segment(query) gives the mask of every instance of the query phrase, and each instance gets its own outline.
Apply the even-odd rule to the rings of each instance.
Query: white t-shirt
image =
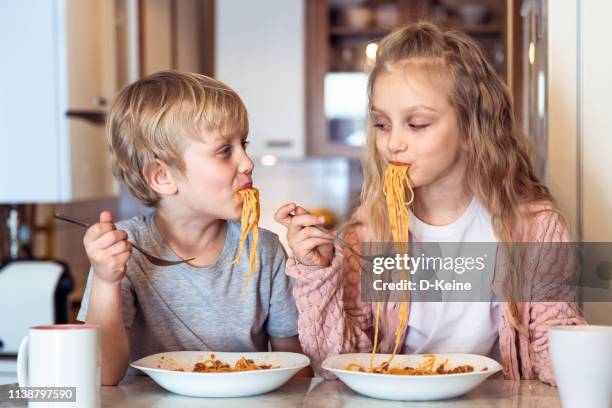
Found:
[[[499,322],[499,302],[411,302],[407,333],[404,352],[409,354],[434,353],[470,353],[486,355],[499,360],[498,328]],[[434,226],[424,223],[410,212],[410,228],[411,240],[419,242],[496,242],[490,213],[474,198],[464,213],[453,223],[443,226]],[[461,253],[456,253],[451,255],[460,257]],[[490,263],[496,265],[493,258]]]

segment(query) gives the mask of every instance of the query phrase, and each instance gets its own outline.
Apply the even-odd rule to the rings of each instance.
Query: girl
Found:
[[[568,240],[568,232],[548,190],[535,176],[527,151],[527,141],[516,127],[510,93],[473,41],[461,33],[441,30],[433,24],[422,22],[396,30],[381,41],[368,83],[369,113],[368,133],[363,162],[364,183],[360,206],[346,230],[344,240],[358,250],[360,242],[388,242],[390,225],[383,189],[383,175],[389,163],[409,166],[408,177],[415,192],[410,215],[410,239],[425,242],[563,242]],[[411,302],[406,330],[400,333],[398,351],[406,353],[460,352],[486,354],[501,361],[506,378],[538,379],[554,384],[547,344],[547,328],[554,325],[585,323],[570,302],[530,303],[498,302],[430,303]],[[321,372],[320,364],[328,356],[342,353],[371,351],[374,338],[375,306],[360,300],[359,261],[353,252],[334,245],[329,236],[313,227],[322,222],[295,204],[286,204],[277,211],[276,219],[288,227],[287,238],[294,255],[288,262],[286,272],[297,279],[294,292],[299,312],[298,326],[301,343],[323,376],[334,378],[330,373]],[[399,324],[400,303],[387,303],[383,306],[377,353],[392,353],[396,340],[395,331]]]

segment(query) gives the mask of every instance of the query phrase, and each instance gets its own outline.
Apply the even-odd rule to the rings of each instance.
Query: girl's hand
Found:
[[[118,283],[124,277],[127,263],[131,255],[131,244],[127,241],[128,235],[126,231],[116,229],[112,219],[112,214],[107,211],[103,211],[100,215],[100,222],[91,226],[86,233],[83,240],[86,252],[94,271],[95,276],[106,283]]]
[[[276,221],[287,227],[287,239],[290,247],[297,261],[304,265],[326,267],[330,265],[334,254],[334,238],[315,228],[314,225],[320,225],[325,223],[324,217],[319,217],[311,215],[303,208],[294,204],[286,204],[278,209],[274,217]]]

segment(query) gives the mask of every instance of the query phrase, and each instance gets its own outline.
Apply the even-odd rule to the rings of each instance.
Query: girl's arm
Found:
[[[370,335],[372,324],[372,315],[371,304],[360,300],[360,285],[359,260],[350,253],[343,252],[341,247],[336,246],[332,263],[329,267],[303,266],[292,257],[287,261],[286,273],[296,279],[293,291],[299,313],[298,322],[299,338],[305,352],[311,359],[316,372],[327,378],[336,378],[333,374],[321,369],[321,363],[329,356],[350,352],[370,352],[372,345]]]
[[[555,384],[548,344],[548,329],[553,326],[562,325],[580,325],[587,324],[586,320],[579,315],[576,304],[568,290],[566,294],[557,293],[555,297],[564,301],[546,302],[535,302],[529,303],[529,336],[531,360],[533,372],[538,379],[546,383]],[[546,211],[538,214],[531,228],[531,242],[536,242],[548,244],[549,252],[539,258],[540,262],[532,275],[540,284],[546,281],[551,281],[555,285],[562,284],[565,277],[570,278],[574,271],[575,259],[570,247],[568,231],[561,218],[556,212]],[[559,243],[559,245],[550,245],[550,243]],[[534,298],[538,299],[537,292]]]
[[[556,384],[553,372],[548,343],[548,329],[553,326],[566,325],[580,325],[587,324],[586,320],[578,314],[575,303],[571,302],[535,302],[530,304],[530,318],[529,331],[532,367],[534,373],[540,381],[553,385]]]
[[[292,203],[281,206],[275,215],[275,219],[287,228],[287,239],[294,255],[288,259],[285,269],[286,273],[295,279],[293,293],[298,311],[298,327],[299,337],[305,352],[309,355],[316,371],[327,378],[335,378],[331,373],[321,370],[321,364],[327,357],[345,352],[353,352],[370,351],[371,343],[369,334],[372,324],[371,304],[360,302],[360,268],[359,259],[343,248],[334,245],[334,238],[314,227],[325,221],[310,214],[300,206]],[[359,250],[359,243],[365,240],[365,230],[358,217],[354,215],[352,227],[347,229],[347,235],[343,237],[343,243]]]

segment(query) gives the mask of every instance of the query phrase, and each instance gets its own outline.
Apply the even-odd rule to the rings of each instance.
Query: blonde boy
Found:
[[[251,187],[253,163],[246,153],[248,126],[247,112],[238,95],[224,83],[202,75],[169,71],[154,74],[129,85],[119,95],[109,114],[107,132],[114,176],[133,197],[155,211],[114,225],[111,213],[105,211],[100,214],[100,222],[90,227],[84,238],[85,248],[92,266],[78,319],[102,326],[102,384],[117,384],[125,374],[129,361],[154,353],[177,350],[249,351],[267,350],[269,340],[273,350],[301,351],[297,337],[297,312],[291,296],[291,283],[284,273],[285,255],[276,235],[260,228],[258,248],[259,267],[249,285],[246,300],[242,295],[244,277],[248,270],[248,257],[244,253],[238,266],[230,264],[238,248],[242,202],[238,190]],[[166,259],[194,259],[187,264],[169,267],[158,267],[150,263],[138,252],[133,252],[127,238],[153,255]],[[250,240],[243,251],[249,251]]]

